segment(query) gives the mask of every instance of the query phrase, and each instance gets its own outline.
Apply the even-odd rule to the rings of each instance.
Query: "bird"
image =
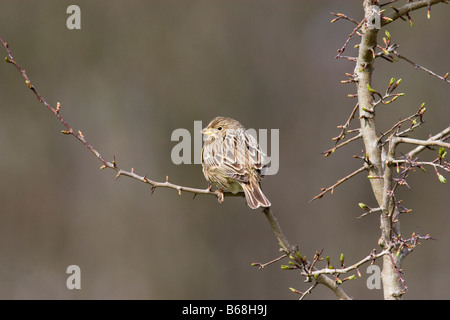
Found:
[[[254,137],[246,131],[245,127],[238,121],[228,117],[218,116],[212,120],[201,132],[206,138],[202,149],[202,171],[207,181],[219,188],[222,193],[222,198],[219,197],[219,201],[223,202],[223,191],[229,191],[235,194],[241,191],[244,192],[247,204],[252,209],[256,209],[260,207],[270,207],[271,203],[261,190],[260,182],[265,168],[264,161],[265,156],[259,147],[258,143]]]

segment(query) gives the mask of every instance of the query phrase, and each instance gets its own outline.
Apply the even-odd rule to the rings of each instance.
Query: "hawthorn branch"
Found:
[[[363,136],[359,133],[355,136],[354,136],[343,142],[330,149],[323,152],[324,156],[327,157],[331,154],[335,152],[338,149],[352,142],[361,138]]]
[[[441,3],[447,3],[446,0],[416,0],[418,1],[413,1],[409,2],[402,6],[403,7],[397,8],[391,7],[394,11],[388,14],[384,15],[387,19],[383,19],[381,25],[382,26],[384,26],[390,23],[391,23],[399,18],[404,19],[403,16],[406,15],[408,16],[410,12],[426,7],[430,8],[433,4],[434,5]]]
[[[325,194],[329,192],[333,193],[335,188],[341,184],[355,176],[360,173],[366,170],[368,170],[369,166],[370,165],[366,164],[365,165],[359,168],[348,175],[344,177],[339,180],[334,184],[331,186],[327,188],[323,188],[321,193],[320,193],[312,198],[309,202],[322,198]]]
[[[350,126],[351,122],[354,118],[357,111],[358,111],[359,106],[360,105],[356,104],[349,116],[347,120],[344,125],[340,126],[337,127],[341,129],[341,133],[336,137],[332,139],[338,141],[345,138],[345,133],[349,126]]]
[[[443,76],[440,75],[427,68],[424,67],[404,56],[397,51],[399,45],[394,43],[393,45],[391,42],[391,37],[389,31],[385,30],[386,37],[382,37],[385,45],[384,47],[377,45],[377,46],[381,51],[375,54],[375,58],[380,57],[392,63],[398,60],[397,58],[401,59],[407,62],[412,65],[416,69],[420,69],[435,77],[448,83],[450,83],[449,74],[448,72]]]
[[[302,275],[307,276],[313,276],[327,274],[345,274],[352,271],[357,269],[362,265],[370,261],[374,261],[379,258],[390,253],[392,247],[389,247],[377,254],[374,254],[375,250],[374,250],[367,256],[359,261],[355,263],[350,266],[343,268],[324,268],[322,269],[309,272],[303,272]]]
[[[450,138],[450,126],[448,127],[437,134],[429,138],[427,141],[432,142],[430,141],[435,141],[439,140],[443,141]],[[421,144],[406,154],[405,157],[412,159],[413,158],[418,154],[424,150],[429,146]]]
[[[424,112],[425,114],[426,109],[424,104],[422,104],[418,111],[414,114],[402,120],[400,120],[395,124],[388,130],[382,134],[381,135],[379,139],[379,143],[386,144],[385,140],[383,143],[382,139],[388,135],[388,134],[395,133],[396,136],[401,136],[407,133],[411,132],[416,128],[424,123],[423,118]],[[399,131],[403,123],[407,122],[410,121],[411,125],[410,127],[400,132]]]
[[[271,226],[273,231],[279,242],[282,251],[284,251],[286,255],[290,257],[296,255],[297,251],[298,251],[296,247],[292,246],[289,242],[281,228],[275,216],[270,207],[262,209],[264,213]],[[324,275],[319,275],[316,279],[317,282],[322,284],[331,289],[338,298],[339,299],[349,300],[350,298],[340,286],[332,279]],[[311,262],[305,260],[303,263],[306,266],[314,266]],[[285,256],[282,256],[271,261],[269,264],[279,260]],[[252,264],[252,265],[261,267],[266,265],[256,263]]]
[[[263,213],[264,213],[269,223],[270,224],[275,235],[278,240],[280,246],[285,253],[288,254],[295,252],[295,247],[291,245],[286,237],[279,224],[275,215],[272,211],[270,207],[267,207],[263,209]]]
[[[436,146],[446,148],[450,148],[450,144],[440,140],[433,140],[427,139],[429,140],[423,140],[404,137],[394,137],[394,142],[396,145],[400,143],[404,143],[422,146],[425,147]],[[446,130],[450,130],[449,126]]]
[[[448,83],[450,83],[449,75],[448,71],[444,76],[442,76],[436,73],[431,70],[424,67],[412,61],[406,57],[402,55],[395,50],[393,50],[392,53],[399,58],[409,63],[414,66],[415,69],[420,69],[435,77]]]
[[[350,21],[358,25],[356,25],[356,26],[349,35],[343,46],[339,49],[337,50],[338,54],[335,57],[336,59],[341,58],[349,58],[342,56],[348,44],[353,38],[354,34],[358,34],[358,30],[362,27],[366,20],[365,18],[359,22],[359,23],[353,20],[342,14],[330,13],[333,15],[338,16],[338,18],[332,20],[331,23],[333,23],[338,20],[342,18]],[[352,57],[350,60],[353,59]]]
[[[26,85],[34,94],[39,102],[43,104],[48,110],[56,116],[66,129],[61,131],[64,134],[71,135],[84,145],[102,164],[101,169],[109,168],[117,172],[116,179],[122,176],[126,176],[150,185],[152,192],[157,188],[167,188],[175,190],[180,194],[183,192],[198,194],[212,195],[217,197],[220,203],[221,201],[222,203],[224,195],[229,196],[244,196],[243,192],[235,194],[229,192],[223,192],[219,190],[214,191],[209,187],[205,189],[196,188],[178,185],[170,182],[168,176],[166,176],[166,181],[160,182],[148,178],[147,175],[142,176],[135,173],[133,168],[129,171],[120,168],[116,163],[115,159],[111,162],[106,160],[87,140],[81,130],[76,131],[71,126],[60,114],[61,105],[58,101],[56,108],[53,108],[38,91],[31,81],[27,74],[25,69],[20,66],[16,61],[8,44],[0,37],[0,41],[5,48],[8,55],[5,59],[6,62],[12,64],[19,72],[25,80]]]

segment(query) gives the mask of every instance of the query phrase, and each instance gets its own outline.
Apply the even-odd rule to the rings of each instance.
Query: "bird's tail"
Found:
[[[270,201],[267,198],[263,193],[260,187],[260,186],[259,182],[253,181],[249,181],[249,183],[242,183],[242,187],[244,191],[246,200],[248,205],[251,209],[256,209],[261,206],[262,207],[270,207],[271,205]]]

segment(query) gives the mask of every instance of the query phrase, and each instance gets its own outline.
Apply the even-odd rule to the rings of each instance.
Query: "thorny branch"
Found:
[[[437,78],[449,83],[450,83],[450,79],[448,78],[449,74],[448,72],[443,76],[441,76],[430,70],[412,61],[399,53],[395,50],[392,50],[392,53],[399,58],[409,63],[414,66],[414,68],[423,70],[433,76],[437,77]]]
[[[8,55],[5,59],[5,61],[13,65],[22,75],[28,88],[34,93],[39,102],[43,104],[46,108],[56,116],[66,129],[61,131],[63,134],[72,135],[85,146],[88,150],[92,152],[95,156],[102,164],[101,169],[109,168],[116,171],[116,179],[123,175],[137,180],[150,185],[152,194],[156,188],[167,188],[176,190],[181,195],[182,192],[210,195],[216,196],[221,203],[223,200],[224,194],[227,196],[234,196],[234,194],[230,192],[223,193],[222,191],[218,190],[213,191],[210,187],[203,189],[188,187],[175,184],[170,182],[167,175],[164,182],[158,182],[147,177],[147,175],[142,176],[135,173],[133,168],[129,171],[120,168],[117,163],[114,156],[113,161],[107,161],[87,140],[81,130],[74,130],[66,120],[61,116],[61,105],[58,101],[56,108],[53,108],[37,90],[35,86],[32,83],[25,70],[15,60],[8,44],[0,37],[0,41],[7,51]],[[243,196],[243,193],[237,193],[236,196]]]
[[[391,44],[391,37],[390,33],[386,30],[385,33],[386,37],[383,37],[384,47],[377,45],[377,46],[381,51],[375,54],[375,58],[380,57],[392,63],[398,60],[397,58],[401,59],[407,62],[412,65],[416,69],[420,69],[439,79],[444,81],[450,83],[449,75],[448,71],[444,76],[442,76],[414,62],[397,51],[399,44]]]
[[[408,17],[410,12],[426,7],[428,8],[427,15],[430,19],[431,6],[442,2],[443,3],[447,4],[447,0],[418,0],[416,1],[409,1],[398,9],[392,6],[391,7],[394,11],[384,15],[386,19],[381,22],[382,27],[400,18],[403,20],[406,20],[402,17],[405,15]],[[396,1],[392,1],[385,4],[389,4]]]
[[[336,183],[331,186],[326,188],[322,188],[322,192],[315,196],[309,201],[311,202],[314,200],[322,198],[325,194],[329,192],[333,194],[335,188],[360,173],[368,169],[368,165],[364,165],[346,176],[337,181]]]

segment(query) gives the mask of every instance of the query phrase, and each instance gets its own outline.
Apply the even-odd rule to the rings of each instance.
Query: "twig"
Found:
[[[437,134],[431,137],[427,140],[425,141],[435,141],[439,140],[443,141],[450,138],[450,136],[446,136],[450,134],[450,126],[448,127]],[[427,148],[429,146],[423,145],[419,145],[419,146],[415,148],[406,154],[405,157],[412,159],[413,158],[419,153]]]
[[[330,12],[330,14],[335,16],[338,17],[334,19],[330,22],[333,23],[340,19],[344,19],[349,21],[357,25],[360,24],[357,21],[351,18],[350,18],[344,14],[340,13],[336,13]]]
[[[398,131],[394,134],[397,136],[401,136],[412,131],[417,127],[423,124],[423,116],[426,110],[425,105],[423,103],[416,113],[402,120],[400,120],[395,124],[388,130],[386,132],[382,133],[378,140],[378,141],[383,144],[387,142],[382,142],[383,138],[397,130]],[[408,121],[412,122],[411,123],[411,126],[403,131],[402,132],[398,132],[403,123]],[[418,120],[414,120],[418,118],[420,119]]]
[[[350,125],[352,120],[353,120],[356,113],[358,109],[359,105],[357,104],[356,104],[349,116],[347,120],[344,125],[337,126],[339,127],[337,128],[342,130],[341,131],[338,136],[337,136],[331,139],[335,141],[336,141],[336,145],[337,145],[339,141],[344,139],[345,137],[346,132]],[[324,156],[328,156],[327,151],[326,150],[325,154],[327,154]],[[330,151],[333,149],[329,149],[331,150],[327,150]]]
[[[343,274],[347,273],[356,269],[360,266],[370,261],[373,261],[385,255],[390,253],[390,252],[392,248],[391,246],[381,252],[377,254],[374,254],[373,252],[361,260],[348,267],[344,268],[324,268],[319,270],[315,270],[310,272],[302,272],[303,277],[304,276],[313,276],[327,274]]]
[[[261,263],[255,262],[250,265],[255,266],[259,268],[260,269],[262,269],[269,265],[274,263],[282,259],[287,257],[286,253],[285,255],[284,253],[283,255],[272,260],[266,263]]]
[[[361,218],[366,216],[372,213],[379,212],[383,210],[379,207],[375,208],[370,208],[365,205],[364,204],[366,212],[357,217],[357,218]]]
[[[324,156],[327,157],[331,154],[335,152],[337,149],[342,147],[352,142],[361,138],[362,138],[362,134],[360,133],[355,136],[339,144],[338,144],[334,147],[330,149],[323,152]]]
[[[417,145],[427,147],[433,146],[437,146],[445,148],[450,148],[450,144],[440,140],[431,140],[433,139],[423,140],[410,138],[404,137],[396,137],[395,136],[394,141],[395,144],[404,143]],[[450,126],[449,128],[446,129],[450,129]]]
[[[224,194],[227,196],[233,196],[232,192],[223,192],[219,190],[212,191],[211,188],[202,189],[183,186],[169,182],[169,178],[167,176],[165,182],[161,182],[155,181],[147,177],[147,175],[143,176],[136,174],[133,169],[129,171],[119,168],[114,158],[112,162],[106,160],[87,140],[81,130],[75,131],[60,113],[61,105],[58,101],[56,109],[52,107],[38,91],[31,81],[26,72],[15,60],[8,44],[0,37],[0,41],[6,49],[8,56],[5,60],[16,68],[23,77],[27,86],[35,95],[39,102],[43,104],[47,109],[55,115],[67,130],[61,131],[62,133],[73,136],[85,146],[90,151],[95,155],[98,160],[102,162],[101,169],[108,168],[116,171],[116,179],[123,175],[151,185],[152,193],[157,188],[167,188],[175,190],[180,194],[183,192],[187,192],[197,194],[213,195],[217,197],[219,201],[223,199]],[[244,196],[244,193],[237,193],[236,196]]]
[[[446,0],[419,0],[415,1],[412,1],[407,3],[401,7],[397,9],[398,8],[391,8],[395,11],[383,16],[387,18],[388,19],[383,19],[381,25],[382,26],[384,26],[390,23],[391,23],[401,17],[404,21],[405,20],[402,16],[407,14],[415,10],[425,7],[427,7],[441,3],[446,3]]]
[[[414,66],[415,69],[420,69],[428,73],[433,76],[437,77],[439,79],[444,81],[448,83],[450,83],[449,75],[448,71],[444,76],[439,75],[432,71],[412,61],[406,57],[402,55],[395,50],[393,50],[392,53],[399,58],[409,63]]]
[[[395,164],[408,163],[412,163],[412,167],[416,167],[431,166],[436,170],[436,168],[440,168],[448,172],[450,172],[450,168],[448,164],[449,163],[445,163],[448,165],[444,165],[437,163],[429,161],[413,161],[406,159],[400,159],[398,160],[393,160],[392,163]]]
[[[355,176],[360,173],[368,169],[368,165],[366,163],[365,165],[356,170],[348,175],[339,180],[334,184],[331,186],[327,188],[323,188],[321,193],[320,193],[313,198],[308,202],[311,202],[317,199],[318,199],[322,198],[325,194],[329,192],[333,193],[335,188],[344,182]]]
[[[303,300],[307,295],[311,293],[314,288],[318,285],[318,283],[316,280],[310,288],[309,288],[304,292],[303,293],[299,292],[301,294],[301,298],[300,296],[299,300]]]
[[[357,25],[349,35],[343,46],[339,49],[337,51],[338,53],[335,58],[338,59],[338,58],[342,58],[342,55],[351,39],[353,39],[354,34],[358,32],[358,28],[359,30],[366,20],[367,19],[363,19],[362,21],[357,24]],[[355,21],[354,21],[355,23],[357,22]],[[332,21],[333,22],[336,20]]]

